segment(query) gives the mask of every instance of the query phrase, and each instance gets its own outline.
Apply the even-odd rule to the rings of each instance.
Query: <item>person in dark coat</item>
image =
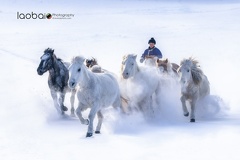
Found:
[[[154,38],[151,38],[148,42],[149,46],[144,52],[141,57],[140,61],[142,64],[145,59],[145,56],[156,56],[158,58],[162,58],[162,54],[160,50],[156,47],[155,46],[156,42]]]

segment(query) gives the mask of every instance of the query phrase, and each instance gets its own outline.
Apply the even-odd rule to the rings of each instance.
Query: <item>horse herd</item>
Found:
[[[195,122],[195,108],[197,101],[210,94],[209,81],[200,68],[197,61],[192,58],[184,59],[181,61],[180,66],[174,63],[170,63],[168,59],[164,60],[149,56],[145,58],[145,65],[149,67],[139,66],[136,61],[137,56],[132,54],[128,54],[123,57],[121,67],[121,74],[120,78],[108,71],[100,67],[97,63],[96,59],[86,59],[80,56],[77,56],[72,59],[71,63],[67,63],[56,57],[53,49],[47,48],[41,58],[37,71],[39,75],[42,75],[49,70],[48,84],[55,107],[60,114],[65,114],[63,113],[69,109],[64,104],[65,95],[67,92],[71,92],[70,103],[71,101],[71,116],[75,116],[76,114],[82,124],[88,125],[88,129],[86,137],[91,137],[93,134],[93,121],[97,113],[98,121],[95,133],[99,135],[103,119],[103,115],[102,110],[107,107],[111,106],[122,111],[124,113],[130,113],[135,110],[142,112],[144,117],[148,118],[154,116],[153,103],[159,106],[160,102],[159,95],[161,92],[161,81],[157,78],[155,73],[161,73],[157,75],[160,76],[164,74],[180,79],[181,89],[181,100],[184,116],[189,116],[189,112],[186,105],[186,101],[189,101],[191,106],[190,118],[190,122]],[[83,118],[82,112],[88,108],[91,108],[87,119]],[[75,97],[76,93],[78,100],[78,106],[75,112],[74,105]]]

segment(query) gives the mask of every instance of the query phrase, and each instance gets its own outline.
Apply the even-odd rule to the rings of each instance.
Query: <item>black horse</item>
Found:
[[[71,90],[68,87],[69,72],[67,68],[64,64],[61,59],[57,58],[55,54],[54,55],[54,50],[50,48],[47,48],[44,52],[44,54],[40,57],[41,61],[38,68],[37,67],[37,71],[39,75],[43,75],[46,71],[49,71],[48,85],[50,89],[51,95],[53,99],[54,103],[54,105],[59,113],[63,114],[65,113],[63,112],[68,110],[68,108],[64,106],[65,93],[71,91],[71,99],[70,97],[71,105],[71,115],[74,116],[75,109],[74,108],[74,103],[76,91],[75,89]]]

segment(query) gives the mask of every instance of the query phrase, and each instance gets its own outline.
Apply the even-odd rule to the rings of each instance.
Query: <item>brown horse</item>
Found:
[[[167,73],[172,72],[176,75],[178,76],[177,70],[178,70],[179,67],[180,66],[175,63],[171,63],[167,60],[169,59],[162,60],[164,59],[157,59],[157,60],[156,64],[159,69],[164,73]]]
[[[85,63],[86,61],[86,66],[89,68],[93,67],[94,65],[98,65],[97,60],[96,59],[92,57],[92,59],[86,59]]]
[[[99,66],[97,61],[96,58],[91,57],[93,58],[91,59],[86,59],[85,64],[86,62],[86,65],[92,72],[97,73],[102,73],[103,71],[101,67]]]

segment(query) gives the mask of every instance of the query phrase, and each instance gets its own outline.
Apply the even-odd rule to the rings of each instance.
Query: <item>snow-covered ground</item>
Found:
[[[162,159],[166,160],[171,159],[214,159],[223,160],[227,159],[236,160],[240,157],[239,149],[240,145],[240,102],[239,95],[240,87],[239,83],[240,79],[239,65],[240,57],[240,18],[240,1],[235,0],[225,1],[193,1],[188,0],[176,1],[138,0],[68,1],[62,0],[53,2],[41,0],[34,1],[28,0],[18,1],[14,0],[6,1],[0,0],[0,82],[1,86],[0,93],[1,106],[0,119],[0,159],[8,160],[13,159],[123,159]],[[54,48],[56,55],[67,62],[75,55],[83,55],[87,57],[95,56],[101,66],[117,74],[119,73],[122,56],[128,53],[134,53],[138,55],[138,60],[144,50],[148,47],[147,42],[152,36],[156,39],[158,48],[162,51],[164,57],[173,62],[179,63],[182,59],[192,56],[199,60],[204,73],[208,76],[211,86],[211,94],[216,97],[221,97],[225,103],[224,107],[229,109],[220,114],[199,118],[196,123],[189,123],[189,119],[182,116],[181,106],[178,93],[172,91],[163,96],[165,100],[161,115],[151,123],[144,120],[140,114],[122,117],[110,110],[106,112],[101,134],[90,138],[85,138],[87,126],[81,124],[77,118],[65,117],[59,117],[53,105],[47,84],[48,74],[38,76],[36,70],[44,50],[48,47]],[[17,12],[26,13],[30,12],[43,13],[65,13],[74,14],[74,18],[67,20],[59,20],[55,19],[47,20],[23,20],[17,19]],[[69,94],[65,101],[69,108]],[[85,117],[88,111],[84,113]]]

